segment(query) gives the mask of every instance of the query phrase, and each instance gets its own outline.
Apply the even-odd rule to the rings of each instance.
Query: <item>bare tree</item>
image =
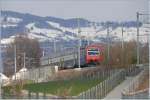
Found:
[[[130,64],[136,64],[137,61],[136,56],[136,49],[137,49],[136,45],[136,41],[131,41],[127,42],[124,42],[124,49],[122,53],[121,43],[117,42],[119,43],[114,43],[111,45],[110,52],[110,58],[109,62],[111,66],[115,65],[119,65],[119,66],[123,63],[127,65]],[[148,59],[146,55],[148,55],[148,48],[146,44],[144,47],[141,47],[141,50],[145,50],[147,51],[143,51],[145,52],[141,54],[142,57],[143,55],[142,60],[144,60],[143,62],[149,61],[146,59]],[[104,63],[105,61],[104,65],[106,65],[108,63],[107,58],[107,49],[106,46],[103,52],[103,54],[105,58]],[[123,56],[124,58],[121,57]],[[123,60],[125,61],[122,61]]]
[[[28,66],[26,63],[26,67],[29,68],[34,67],[32,66],[37,67],[41,66],[40,65],[40,58],[42,54],[41,51],[39,44],[39,42],[37,40],[28,38],[26,35],[17,35],[14,40],[14,42],[9,45],[11,46],[8,46],[6,50],[7,54],[8,55],[6,55],[8,59],[9,57],[9,62],[5,62],[5,66],[6,65],[9,65],[7,64],[14,61],[14,45],[16,45],[16,49],[17,65],[17,70],[21,69],[23,66],[24,62],[24,58],[23,54],[25,53],[26,55],[25,60],[27,64],[28,61]],[[8,67],[6,66],[4,70],[7,69],[6,71],[8,72],[12,70],[12,68],[8,69],[10,68],[6,68]],[[14,64],[12,65],[11,63],[11,66],[14,66]]]

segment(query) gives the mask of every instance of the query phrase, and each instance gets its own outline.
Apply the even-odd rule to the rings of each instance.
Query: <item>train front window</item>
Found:
[[[99,53],[99,52],[98,48],[89,48],[88,51],[88,55],[98,55]]]

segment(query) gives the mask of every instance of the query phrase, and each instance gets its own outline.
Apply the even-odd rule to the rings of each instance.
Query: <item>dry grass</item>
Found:
[[[84,75],[91,74],[97,71],[100,71],[102,69],[98,67],[86,67],[88,68],[83,68],[80,70],[73,69],[61,70],[54,74],[53,77],[49,77],[55,80],[56,79],[57,80],[62,79],[66,79],[78,77],[84,74]]]

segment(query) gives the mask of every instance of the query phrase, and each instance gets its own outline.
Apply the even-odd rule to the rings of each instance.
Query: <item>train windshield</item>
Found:
[[[88,51],[88,55],[98,55],[99,53],[99,49],[97,48],[89,48]]]

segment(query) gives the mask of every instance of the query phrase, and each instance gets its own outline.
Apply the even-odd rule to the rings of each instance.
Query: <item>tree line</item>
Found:
[[[4,60],[4,73],[6,73],[6,75],[10,74],[10,75],[14,73],[15,55],[16,57],[16,66],[18,72],[21,68],[23,68],[24,67],[24,63],[25,63],[25,67],[27,68],[33,68],[40,67],[40,58],[42,55],[40,46],[38,40],[34,39],[30,39],[27,35],[18,35],[14,38],[14,42],[11,43],[6,49],[6,58],[8,59]],[[16,50],[16,55],[15,52],[15,48]]]
[[[123,49],[121,43],[122,42],[114,43],[110,46],[110,52],[109,56],[110,54],[109,59],[110,57],[109,61],[108,61],[107,57],[108,59],[108,55],[107,44],[105,47],[104,52],[103,50],[104,58],[105,58],[103,62],[102,61],[102,65],[107,65],[109,63],[109,65],[125,65],[136,64],[137,62],[137,42],[135,41],[131,41],[127,42],[124,42]],[[140,43],[140,53],[139,51],[140,57],[140,63],[148,63],[149,61],[149,52],[148,43]]]
[[[7,75],[12,75],[14,72],[15,47],[16,47],[16,60],[17,58],[16,65],[17,71],[24,67],[24,53],[25,55],[25,67],[28,68],[35,68],[40,67],[40,59],[42,55],[42,51],[40,47],[40,45],[37,39],[31,39],[26,35],[17,35],[14,40],[14,42],[9,45],[6,49],[6,55],[7,59],[5,60],[4,61],[4,73]],[[121,43],[121,42],[114,43],[110,45],[109,60],[107,59],[108,57],[107,45],[104,45],[104,49],[103,52],[104,58],[103,62],[100,62],[101,65],[108,65],[108,64],[112,66],[115,65],[122,66],[120,65],[125,65],[136,64],[137,62],[137,45],[136,41],[131,41],[127,42],[124,42],[124,44],[123,49]],[[140,43],[140,63],[148,63],[149,59],[149,54],[148,43]]]

